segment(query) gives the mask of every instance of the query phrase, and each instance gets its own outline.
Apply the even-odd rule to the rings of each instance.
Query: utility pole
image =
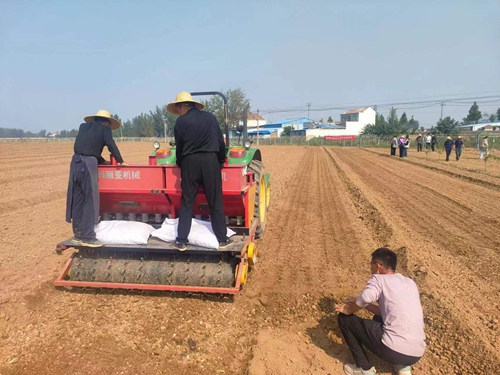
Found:
[[[257,109],[257,145],[259,145],[259,136],[260,138],[259,133],[259,109]]]
[[[167,141],[167,134],[166,136],[167,130],[167,123],[165,119],[164,122],[164,141],[166,145]]]
[[[308,120],[310,117],[310,107],[312,103],[307,103],[308,109]]]
[[[443,119],[443,110],[444,102],[442,102],[441,105],[441,114],[440,119]]]

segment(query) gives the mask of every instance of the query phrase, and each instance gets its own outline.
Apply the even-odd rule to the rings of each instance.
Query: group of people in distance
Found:
[[[390,141],[391,156],[395,156],[398,148],[399,150],[399,158],[408,158],[408,150],[410,147],[410,139],[409,135],[402,135],[398,138],[395,134]],[[463,140],[461,136],[458,136],[454,141],[451,136],[447,136],[442,149],[446,152],[446,161],[449,161],[450,154],[454,149],[456,156],[456,160],[459,161],[463,150],[465,148]],[[419,133],[416,139],[417,145],[417,152],[422,152],[424,140],[427,150],[435,151],[437,142],[435,134],[429,134],[424,137]],[[480,154],[479,159],[483,160],[483,156],[489,156],[488,136],[484,136],[480,148]]]

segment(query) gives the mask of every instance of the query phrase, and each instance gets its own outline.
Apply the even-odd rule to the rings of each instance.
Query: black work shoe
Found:
[[[173,247],[178,250],[182,252],[183,251],[187,250],[187,246],[186,243],[175,241],[177,242],[172,243],[172,247]]]
[[[74,237],[71,239],[71,243],[76,244],[80,244],[82,243],[82,239],[78,237],[74,236],[76,237]]]
[[[93,247],[91,248],[102,247],[104,244],[102,242],[96,239],[81,239],[80,242],[81,245],[85,247]]]
[[[219,242],[219,250],[223,250],[227,248],[233,244],[234,242],[233,240],[228,238],[227,240],[223,242]]]

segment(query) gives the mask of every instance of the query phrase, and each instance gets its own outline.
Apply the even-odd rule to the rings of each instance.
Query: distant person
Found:
[[[408,151],[410,147],[410,139],[409,135],[406,135],[404,142],[404,158],[408,158]]]
[[[430,134],[428,134],[425,139],[426,143],[426,150],[430,150],[431,142],[431,138],[432,138]]]
[[[454,143],[452,140],[453,139],[449,136],[447,136],[445,143],[444,141],[443,149],[445,150],[446,154],[446,161],[449,161],[449,157],[453,149]]]
[[[191,228],[194,207],[199,188],[202,185],[210,211],[212,228],[219,243],[219,250],[227,249],[234,241],[228,238],[224,212],[221,170],[225,161],[225,142],[218,121],[212,113],[203,111],[204,105],[194,100],[189,92],[180,92],[176,97],[175,101],[168,104],[166,108],[169,113],[178,115],[174,128],[174,134],[176,146],[176,162],[181,171],[181,186],[182,192],[178,226],[178,234],[175,242],[172,246],[180,251],[186,251],[188,242],[188,238]]]
[[[480,147],[480,154],[479,159],[481,160],[483,159],[483,155],[485,156],[489,156],[489,149],[488,140],[488,136],[486,136],[484,137]]]
[[[72,223],[74,236],[73,243],[88,247],[99,247],[104,245],[96,239],[95,226],[99,221],[99,212],[100,208],[98,182],[98,164],[110,164],[101,155],[105,145],[120,165],[125,165],[112,136],[112,130],[116,130],[121,126],[120,122],[112,117],[107,110],[99,110],[96,115],[84,117],[85,122],[81,124],[74,145],[74,154],[71,162],[67,194],[66,221]]]
[[[434,134],[432,134],[431,139],[431,148],[433,153],[435,151],[435,147],[437,142],[436,135]]]
[[[398,147],[398,142],[397,137],[398,136],[394,135],[390,142],[391,150],[391,156],[395,156],[396,155],[396,151]]]
[[[422,134],[418,134],[417,139],[416,137],[417,145],[417,152],[421,152],[423,147],[423,139]]]
[[[463,146],[464,148],[464,143],[461,136],[458,136],[455,142],[455,147],[456,159],[457,161],[460,159],[462,152]]]
[[[406,140],[404,136],[405,135],[401,135],[401,136],[398,141],[399,153],[399,157],[402,158],[404,157],[404,147]]]
[[[347,297],[344,304],[335,305],[334,311],[338,313],[338,323],[346,344],[349,348],[356,364],[344,364],[344,374],[376,375],[376,371],[366,354],[365,348],[383,360],[392,364],[399,375],[411,375],[411,366],[420,360],[425,350],[425,339],[423,315],[418,288],[413,280],[396,272],[397,260],[396,254],[388,248],[379,248],[372,253],[370,265],[372,275],[368,281],[366,287],[358,297]],[[352,314],[364,308],[374,314],[373,320],[364,319]]]

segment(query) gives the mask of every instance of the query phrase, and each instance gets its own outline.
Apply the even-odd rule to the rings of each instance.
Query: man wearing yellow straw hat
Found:
[[[204,105],[194,100],[189,92],[181,92],[177,96],[175,101],[168,104],[166,108],[169,113],[180,115],[176,121],[174,130],[177,164],[181,169],[181,185],[182,191],[181,206],[179,214],[178,235],[173,246],[180,251],[186,251],[190,231],[194,205],[199,186],[203,186],[205,194],[210,211],[212,228],[219,243],[219,249],[225,249],[234,242],[227,237],[227,229],[225,221],[222,191],[221,167],[225,160],[225,145],[222,133],[216,118],[213,114],[203,111]]]
[[[104,245],[96,239],[94,227],[98,222],[99,210],[98,165],[107,163],[101,155],[105,145],[120,165],[125,165],[112,136],[112,130],[120,128],[120,122],[113,118],[107,110],[99,110],[96,115],[91,115],[84,118],[85,122],[81,124],[74,145],[74,154],[70,166],[70,174],[67,195],[66,222],[72,222],[74,236],[73,243],[89,247],[99,247]]]

